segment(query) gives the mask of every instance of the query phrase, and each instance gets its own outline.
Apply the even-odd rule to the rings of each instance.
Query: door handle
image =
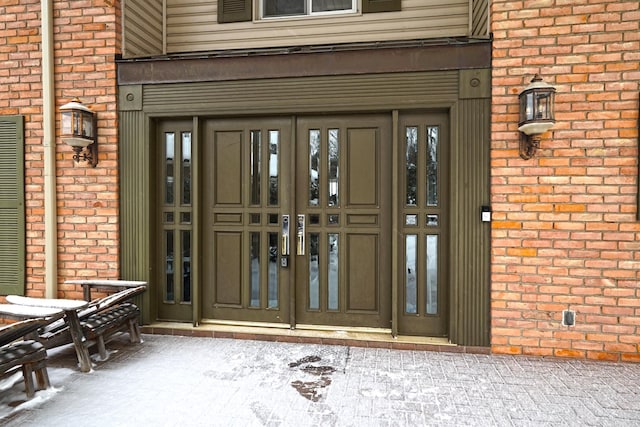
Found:
[[[282,215],[282,246],[281,251],[283,256],[288,256],[290,253],[290,228],[289,215]]]
[[[297,255],[305,255],[305,215],[300,213],[297,217]]]

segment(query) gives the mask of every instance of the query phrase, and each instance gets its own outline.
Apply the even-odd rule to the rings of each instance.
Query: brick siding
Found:
[[[105,0],[61,1],[53,0],[56,132],[59,136],[59,107],[77,97],[96,112],[98,121],[99,163],[95,169],[84,163],[74,164],[71,148],[63,144],[58,136],[56,140],[56,159],[59,283],[59,297],[81,298],[81,290],[61,284],[65,279],[86,277],[117,278],[119,274],[119,254],[116,76],[115,55],[119,50],[120,30],[114,2]],[[45,276],[44,231],[44,200],[41,23],[41,0],[4,0],[0,6],[0,115],[25,115],[27,280],[27,295],[44,296]]]
[[[492,351],[496,353],[560,356],[612,360],[640,361],[640,223],[637,219],[638,169],[638,95],[640,87],[640,3],[636,0],[539,0],[517,1],[492,0],[491,13],[494,40],[491,167],[493,216],[492,237]],[[518,94],[536,73],[556,87],[556,124],[552,130],[543,135],[540,149],[533,159],[523,161],[518,155]],[[576,310],[576,326],[561,326],[562,311],[566,309]]]

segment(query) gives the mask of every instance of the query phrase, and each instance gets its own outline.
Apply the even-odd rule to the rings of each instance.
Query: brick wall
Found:
[[[492,31],[494,36],[492,128],[492,200],[494,215],[492,232],[492,350],[496,353],[527,354],[613,360],[640,361],[640,223],[636,218],[638,186],[638,93],[640,88],[640,3],[636,0],[538,0],[518,1],[492,0]],[[518,94],[537,72],[556,88],[556,126],[542,137],[541,148],[532,160],[522,160],[518,154]],[[566,309],[576,310],[576,326],[561,326],[562,311]]]
[[[118,251],[118,203],[116,69],[113,56],[119,51],[120,31],[116,13],[117,2],[103,0],[63,1],[53,0],[54,20],[56,134],[59,135],[59,107],[76,96],[98,114],[99,165],[94,169],[84,163],[74,164],[71,149],[56,138],[56,159],[59,283],[59,296],[75,298],[82,296],[75,287],[65,287],[62,283],[65,279],[85,277],[115,278],[119,276]],[[27,255],[27,294],[41,297],[44,293],[45,268],[44,238],[44,192],[42,106],[41,0],[4,0],[0,5],[0,105],[0,115],[25,115]]]

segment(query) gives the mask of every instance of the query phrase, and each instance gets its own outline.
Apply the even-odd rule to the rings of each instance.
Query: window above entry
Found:
[[[360,10],[364,13],[401,11],[401,0],[218,0],[218,23],[253,21],[254,17],[254,7],[256,12],[256,19],[266,19],[296,16],[309,16],[327,14],[344,14],[355,13]]]
[[[357,11],[357,0],[261,0],[261,17],[266,18],[312,15],[330,13],[349,13]]]

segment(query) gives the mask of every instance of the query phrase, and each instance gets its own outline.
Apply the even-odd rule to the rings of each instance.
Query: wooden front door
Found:
[[[288,210],[290,177],[289,172],[291,119],[257,119],[209,120],[204,123],[203,165],[203,232],[205,236],[203,246],[203,299],[202,316],[206,319],[282,323],[289,323],[289,281],[288,270],[279,266],[282,251],[281,218]]]
[[[203,301],[202,314],[204,319],[279,323],[390,328],[391,296],[390,195],[390,115],[263,119],[211,120],[204,123],[203,226]],[[283,230],[288,223],[288,237]]]
[[[303,324],[390,328],[391,298],[390,192],[391,142],[390,137],[391,117],[387,115],[371,116],[311,117],[299,119],[297,124],[295,214],[296,228],[296,322]]]

